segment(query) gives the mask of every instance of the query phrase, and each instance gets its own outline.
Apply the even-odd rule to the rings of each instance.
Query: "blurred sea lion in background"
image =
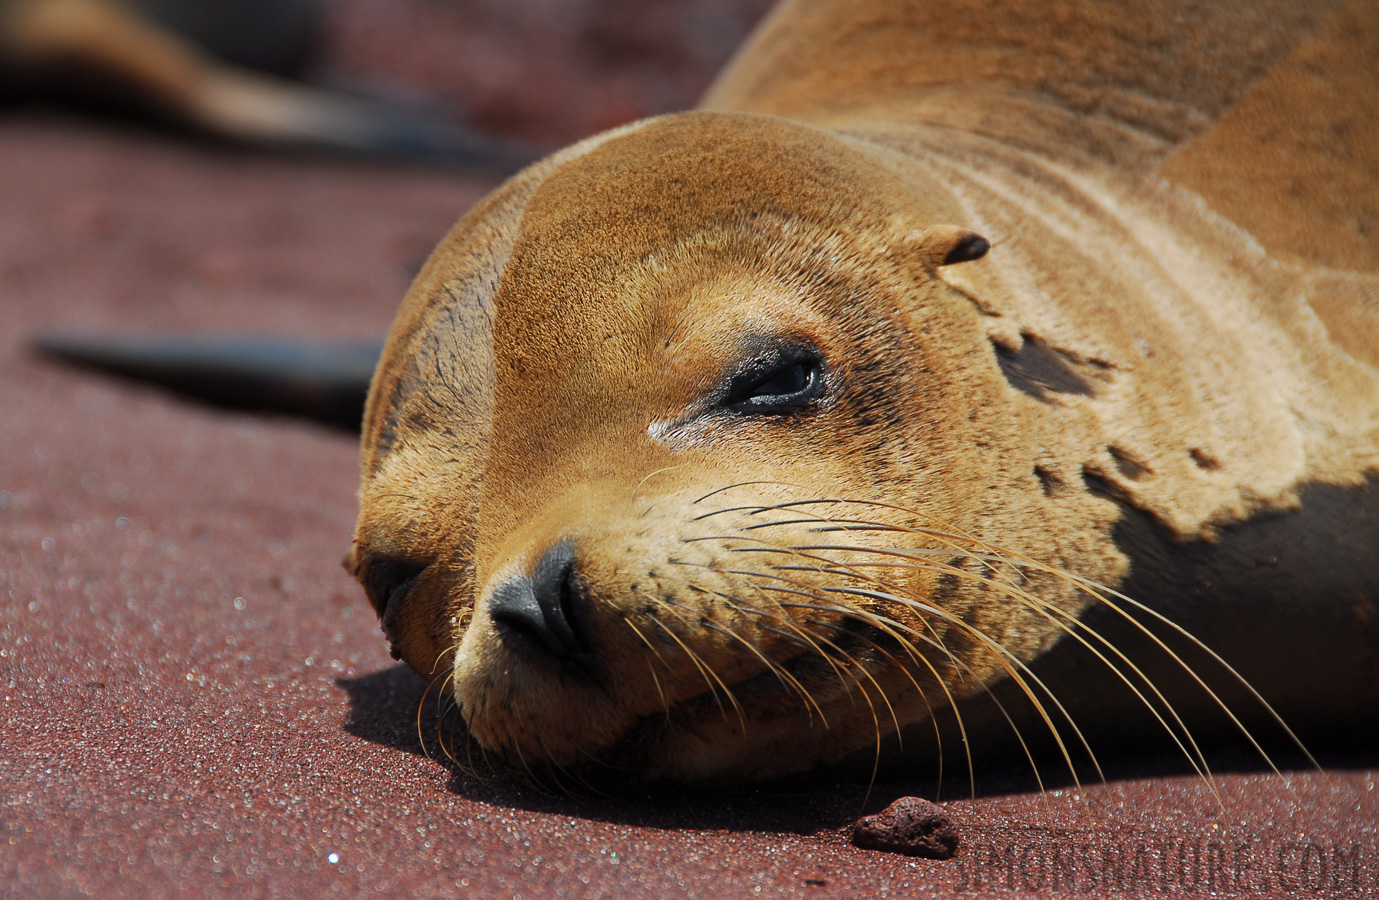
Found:
[[[288,78],[301,72],[309,56],[318,21],[314,0],[0,0],[0,95],[45,97],[134,112],[236,143],[411,160],[471,170],[509,172],[534,159],[534,152],[521,144],[480,134],[440,116],[313,86]]]

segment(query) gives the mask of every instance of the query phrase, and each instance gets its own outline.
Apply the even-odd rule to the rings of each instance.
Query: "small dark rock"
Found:
[[[853,825],[852,843],[859,848],[880,850],[933,859],[951,859],[956,853],[959,842],[958,831],[950,816],[943,809],[928,801],[915,797],[904,797],[897,800],[880,813],[862,818]]]

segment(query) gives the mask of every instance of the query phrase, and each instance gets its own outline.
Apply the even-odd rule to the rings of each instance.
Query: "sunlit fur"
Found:
[[[954,47],[983,37],[954,4],[787,4],[710,94],[711,109],[637,123],[579,144],[519,174],[468,214],[437,249],[403,304],[374,382],[365,421],[360,520],[351,562],[378,607],[396,652],[452,701],[477,749],[520,769],[579,780],[586,769],[688,781],[759,779],[942,740],[939,721],[956,710],[963,751],[999,740],[1033,748],[1032,720],[1070,769],[1097,758],[1091,733],[1160,731],[1206,776],[1205,735],[1295,722],[1344,724],[1376,714],[1376,688],[1358,673],[1379,664],[1379,577],[1370,557],[1379,539],[1379,281],[1360,255],[1347,271],[1273,251],[1161,174],[1225,113],[1212,67],[1238,63],[1241,42],[1136,44],[1161,26],[1169,4],[1151,2],[1113,22],[1074,2],[1058,27],[1076,33],[1082,57],[1039,56],[1039,34],[1071,53],[1037,14],[1021,42],[997,42],[966,71]],[[495,592],[560,544],[574,548],[573,617],[593,659],[576,673],[506,639],[490,614]],[[808,345],[821,359],[819,395],[796,408],[749,414],[725,400],[732,375],[764,349]],[[1138,111],[1072,102],[1116,54],[1163,57],[1119,74]],[[1257,43],[1256,74],[1289,66],[1291,42]],[[972,230],[993,242],[985,259],[944,265]],[[916,24],[958,15],[942,40]],[[1044,665],[1071,648],[1087,660],[1070,668]],[[997,721],[968,714],[989,693]]]

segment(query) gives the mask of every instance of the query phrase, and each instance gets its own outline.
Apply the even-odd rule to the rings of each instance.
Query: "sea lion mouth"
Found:
[[[726,683],[720,688],[708,690],[673,706],[667,711],[670,716],[681,715],[691,720],[731,711],[734,707],[751,708],[779,705],[781,701],[791,698],[805,700],[801,695],[805,682],[815,682],[820,674],[817,670],[830,665],[820,653],[805,651],[782,661],[773,661],[770,668],[732,683]],[[812,707],[806,700],[805,708],[812,711]],[[726,700],[724,694],[731,695]]]
[[[727,738],[748,736],[756,729],[793,719],[808,728],[830,728],[829,712],[838,704],[872,703],[882,710],[887,703],[876,677],[880,666],[894,665],[904,652],[895,639],[868,622],[846,619],[830,626],[827,635],[816,623],[799,652],[781,659],[764,658],[766,668],[735,681],[720,680],[706,671],[704,691],[639,717],[594,765],[650,774],[649,781],[660,780],[649,761],[683,738],[722,725]]]

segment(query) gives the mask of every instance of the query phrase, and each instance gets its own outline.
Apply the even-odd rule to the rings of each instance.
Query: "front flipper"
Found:
[[[310,340],[244,335],[156,335],[113,337],[65,333],[40,334],[32,344],[39,351],[57,359],[157,385],[198,400],[232,408],[275,412],[309,419],[357,432],[370,380],[382,349],[382,340]]]

